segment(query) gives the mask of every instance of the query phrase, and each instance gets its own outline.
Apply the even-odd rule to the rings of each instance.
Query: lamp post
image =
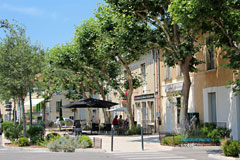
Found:
[[[30,107],[30,125],[32,125],[32,100],[31,91],[30,89],[29,93]]]

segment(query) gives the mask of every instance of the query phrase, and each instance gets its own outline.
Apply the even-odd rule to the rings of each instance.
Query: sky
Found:
[[[73,38],[75,29],[75,25],[79,26],[83,21],[89,18],[94,16],[94,10],[98,8],[97,3],[105,3],[104,0],[0,0],[0,19],[8,19],[11,23],[13,19],[19,23],[26,27],[26,34],[31,40],[32,45],[37,41],[45,48],[51,48],[58,44],[69,42]]]

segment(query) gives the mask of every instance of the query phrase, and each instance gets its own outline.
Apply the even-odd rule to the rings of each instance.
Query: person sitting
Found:
[[[123,127],[123,122],[122,115],[120,115],[118,122],[119,127]]]
[[[129,125],[128,116],[124,122],[124,125],[127,129]]]
[[[118,115],[116,115],[115,118],[114,118],[112,123],[114,126],[115,128],[118,124]]]

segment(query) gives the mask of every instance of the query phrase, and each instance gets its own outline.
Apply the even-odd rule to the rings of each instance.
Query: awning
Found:
[[[39,98],[37,99],[32,99],[32,106],[35,106],[45,100],[43,98]],[[30,100],[26,102],[25,102],[24,106],[30,106]]]
[[[110,112],[117,111],[127,111],[127,108],[125,107],[121,107],[119,108],[112,109],[106,110]]]

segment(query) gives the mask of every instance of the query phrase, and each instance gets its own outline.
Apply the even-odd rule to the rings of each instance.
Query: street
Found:
[[[91,152],[78,152],[70,153],[58,152],[60,153],[52,152],[46,152],[26,150],[11,149],[2,147],[0,147],[0,155],[1,159],[8,160],[40,160],[44,159],[51,160],[77,160],[75,159],[83,160],[87,159],[88,160],[109,160],[107,159],[116,160],[143,160],[166,159],[171,160],[175,159],[182,160],[204,160],[209,159],[206,152],[204,151],[192,150],[182,151],[184,150],[169,151],[165,151],[151,152],[147,151],[131,152],[95,152],[94,150]],[[1,141],[1,135],[0,137],[0,143]]]
[[[169,160],[204,160],[209,159],[206,151],[202,150],[195,150],[184,148],[184,149],[169,151],[158,151],[152,152],[148,151],[130,152],[97,152],[94,148],[92,152],[76,152],[72,153],[56,152],[37,151],[29,150],[22,150],[2,147],[2,136],[0,136],[0,159],[7,160],[41,160],[45,159],[50,160],[77,160],[75,159],[82,160],[109,160],[107,159],[116,160],[153,160],[157,159],[162,160],[166,159]]]
[[[202,156],[201,157],[199,153],[181,153],[165,151],[161,152],[129,152],[109,153],[87,152],[78,152],[70,153],[58,152],[60,153],[52,152],[39,152],[29,151],[9,150],[1,147],[0,151],[0,155],[1,159],[8,160],[40,160],[46,159],[49,160],[77,160],[75,159],[83,160],[109,160],[107,159],[116,160],[149,160],[160,159],[165,160],[163,159],[172,160],[204,160],[209,159],[206,155]]]

